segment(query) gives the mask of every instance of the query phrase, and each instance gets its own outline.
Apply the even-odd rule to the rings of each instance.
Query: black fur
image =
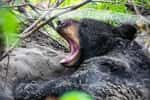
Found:
[[[135,27],[129,24],[124,24],[118,27],[113,29],[113,34],[114,32],[116,36],[119,36],[123,38],[123,39],[127,39],[132,40],[136,37],[136,34],[135,34],[137,31]]]
[[[50,80],[46,82],[40,83],[37,82],[21,83],[14,89],[14,95],[16,100],[43,100],[46,96],[53,95],[57,95],[57,96],[61,95],[65,92],[71,90],[82,90],[90,94],[97,100],[150,100],[149,94],[150,92],[150,60],[144,53],[139,45],[133,40],[136,32],[134,27],[127,25],[127,26],[115,28],[109,25],[99,21],[90,19],[84,19],[80,21],[79,33],[81,45],[82,55],[82,59],[86,59],[80,66],[80,68],[69,76],[59,78],[59,79]],[[132,35],[128,36],[130,31]],[[114,32],[115,29],[115,34]]]
[[[120,26],[116,27],[114,27],[110,25],[103,22],[91,19],[83,19],[78,23],[80,24],[79,29],[79,34],[81,50],[81,57],[78,63],[78,64],[85,60],[86,59],[88,59],[92,57],[105,55],[114,48],[116,44],[117,38],[121,38],[123,39],[130,40],[132,41],[135,37],[136,32],[136,28],[133,26],[129,24],[124,24]]]

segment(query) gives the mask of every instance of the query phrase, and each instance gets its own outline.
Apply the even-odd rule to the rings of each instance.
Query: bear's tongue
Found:
[[[75,64],[78,60],[80,56],[80,48],[75,42],[71,40],[67,40],[69,44],[70,50],[71,50],[68,56],[65,57],[65,58],[60,61],[60,63],[65,65],[66,66],[71,66]]]

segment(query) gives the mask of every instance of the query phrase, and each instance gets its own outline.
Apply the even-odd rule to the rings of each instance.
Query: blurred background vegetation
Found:
[[[55,2],[62,1],[60,0],[3,0],[1,1],[0,2],[0,28],[2,31],[4,35],[7,45],[8,46],[12,44],[18,37],[18,33],[20,33],[26,28],[29,26],[43,14],[51,8],[57,3]],[[79,19],[82,18],[92,18],[105,21],[115,26],[120,24],[123,23],[128,23],[126,22],[134,23],[137,19],[136,13],[135,12],[131,4],[131,1],[137,6],[143,15],[148,15],[146,11],[145,10],[149,11],[150,7],[150,3],[149,0],[93,0],[93,2],[87,4],[72,12],[67,13],[60,16],[53,21],[60,19],[71,18]],[[55,14],[63,10],[67,9],[67,7],[73,6],[83,1],[84,0],[62,0],[63,2],[62,4],[57,7],[54,11],[50,13],[50,16],[46,16],[45,19],[50,17]],[[61,41],[59,35],[48,25],[46,25],[41,29],[48,32],[53,39]]]

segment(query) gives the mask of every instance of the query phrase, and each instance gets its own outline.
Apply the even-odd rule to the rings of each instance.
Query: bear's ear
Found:
[[[137,31],[136,27],[132,26],[134,25],[127,24],[123,24],[123,25],[116,27],[113,29],[113,32],[115,36],[120,37],[124,39],[133,40],[136,36]]]

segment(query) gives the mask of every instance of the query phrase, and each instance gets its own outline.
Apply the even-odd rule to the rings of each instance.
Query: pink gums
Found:
[[[78,55],[80,51],[80,47],[73,41],[72,40],[68,40],[68,41],[70,48],[71,51],[69,55],[60,61],[60,63],[64,64],[68,64],[72,62],[77,55]]]

